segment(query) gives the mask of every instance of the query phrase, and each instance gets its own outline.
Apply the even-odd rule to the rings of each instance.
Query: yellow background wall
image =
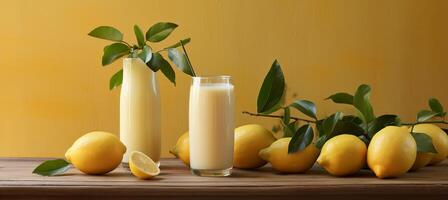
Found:
[[[108,91],[108,79],[121,65],[121,60],[108,67],[101,67],[102,49],[108,42],[88,37],[87,33],[98,25],[111,25],[123,31],[127,41],[135,41],[132,26],[137,23],[145,30],[155,22],[168,21],[177,23],[181,26],[162,44],[167,45],[187,36],[192,38],[192,43],[187,46],[190,56],[198,74],[227,74],[233,76],[237,93],[236,124],[260,123],[269,128],[276,120],[251,117],[239,114],[243,110],[256,111],[256,98],[264,76],[275,58],[279,59],[286,77],[289,94],[296,92],[299,97],[317,102],[319,115],[323,116],[337,110],[351,112],[350,108],[322,101],[328,95],[337,91],[354,91],[358,84],[365,83],[371,84],[373,88],[372,98],[376,114],[395,113],[410,121],[419,109],[426,107],[427,98],[434,95],[448,108],[448,98],[446,77],[448,73],[448,11],[448,1],[391,0],[330,0],[326,1],[274,0],[148,0],[144,1],[118,0],[38,0],[0,0],[0,156],[29,156],[60,157],[77,137],[92,130],[104,130],[119,134],[119,90]],[[188,96],[190,79],[178,72],[177,88],[159,74],[162,100],[163,156],[169,156],[168,151],[179,135],[188,129]]]

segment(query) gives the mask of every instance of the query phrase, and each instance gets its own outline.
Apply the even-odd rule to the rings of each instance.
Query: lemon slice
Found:
[[[149,179],[159,174],[160,173],[160,169],[159,169],[157,164],[150,158],[143,153],[138,151],[134,151],[130,153],[129,163],[129,167],[132,173],[132,174],[141,179]]]

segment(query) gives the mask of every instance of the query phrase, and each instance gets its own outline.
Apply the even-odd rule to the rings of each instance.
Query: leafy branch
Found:
[[[339,92],[328,97],[324,100],[331,100],[336,103],[350,105],[354,107],[357,114],[344,116],[342,112],[336,112],[326,117],[319,119],[317,116],[317,110],[315,104],[308,100],[297,100],[286,106],[284,102],[285,90],[285,81],[283,73],[279,63],[275,60],[266,76],[260,89],[257,101],[257,113],[245,111],[242,113],[253,116],[276,118],[280,119],[281,127],[275,126],[273,129],[277,130],[281,128],[283,131],[283,137],[292,137],[288,150],[288,154],[300,151],[312,144],[319,148],[329,139],[339,134],[351,134],[357,136],[367,144],[377,132],[387,126],[392,126],[411,125],[411,132],[417,143],[418,151],[423,152],[434,152],[435,150],[430,137],[425,134],[412,132],[414,125],[426,123],[437,123],[448,124],[445,119],[446,113],[437,99],[433,98],[429,99],[429,105],[432,110],[422,110],[417,115],[417,122],[409,123],[402,123],[400,118],[396,115],[392,114],[387,114],[376,116],[370,101],[371,89],[369,85],[363,84],[359,86],[353,95],[345,92]],[[309,118],[302,118],[291,116],[291,109],[295,109],[301,113]],[[317,133],[317,138],[314,138],[314,130],[311,126],[315,126]],[[284,110],[281,115],[271,114],[280,110]],[[439,117],[442,119],[434,121],[427,121],[435,117]],[[305,123],[299,127],[299,122]]]
[[[243,111],[242,114],[246,114],[252,116],[259,116],[263,117],[278,118],[283,119],[284,117],[285,116],[278,115],[274,115],[258,113],[252,113],[247,111]],[[291,116],[290,119],[297,121],[302,121],[310,123],[316,123],[316,121],[312,120],[305,119],[303,118],[295,117]]]
[[[160,50],[154,51],[150,44],[160,42],[167,38],[179,25],[169,22],[159,22],[150,27],[144,35],[141,29],[138,25],[134,25],[134,31],[137,42],[137,44],[131,44],[123,40],[123,34],[116,28],[109,26],[100,26],[91,31],[88,35],[93,37],[115,42],[103,48],[102,65],[106,66],[127,55],[130,58],[140,58],[152,71],[156,72],[159,70],[175,85],[175,73],[170,64],[161,54],[163,52],[167,52],[169,58],[179,70],[188,75],[192,76],[196,76],[184,45],[190,42],[190,38],[183,39],[176,43]],[[111,90],[121,85],[123,77],[123,70],[121,69],[111,77],[109,86]],[[177,50],[178,47],[182,47],[182,51]]]
[[[343,118],[343,114],[341,112],[337,112],[327,118],[319,119],[318,120],[316,107],[314,103],[308,100],[296,100],[292,103],[284,106],[285,84],[285,80],[279,62],[275,60],[264,80],[259,93],[257,101],[257,113],[252,113],[244,110],[243,114],[249,114],[247,115],[275,118],[279,118],[281,123],[284,134],[284,137],[292,137],[288,149],[288,153],[294,153],[302,150],[311,144],[313,144],[319,147],[329,138],[332,137],[334,132],[336,131],[339,120]],[[309,118],[302,118],[291,116],[291,109],[297,110],[307,116]],[[281,109],[283,110],[283,115],[272,115],[272,113]],[[315,126],[319,134],[317,140],[313,137],[315,137],[313,126]],[[298,126],[298,122],[304,122],[304,125]]]

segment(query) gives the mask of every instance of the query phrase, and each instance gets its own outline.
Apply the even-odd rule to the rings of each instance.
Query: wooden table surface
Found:
[[[52,177],[43,177],[31,173],[34,167],[40,163],[43,159],[23,158],[0,158],[0,199],[77,199],[89,197],[95,199],[179,199],[183,198],[190,199],[276,199],[360,199],[388,199],[404,198],[405,196],[424,199],[448,199],[448,161],[436,166],[427,167],[417,172],[408,173],[400,178],[383,180],[375,178],[371,172],[364,170],[355,176],[342,178],[334,177],[327,174],[316,166],[305,174],[285,175],[276,173],[268,166],[252,171],[234,170],[232,177],[200,177],[191,175],[188,168],[179,161],[174,159],[162,159],[161,164],[161,174],[152,180],[139,180],[134,177],[125,169],[121,167],[104,176],[87,176],[74,169],[70,169],[66,174]]]

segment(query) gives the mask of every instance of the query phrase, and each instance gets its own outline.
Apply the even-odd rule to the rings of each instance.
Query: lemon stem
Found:
[[[247,111],[243,111],[242,114],[246,114],[252,116],[268,117],[271,118],[278,118],[282,119],[283,117],[284,116],[276,115],[265,114],[257,113],[252,113]],[[316,123],[316,121],[312,120],[305,119],[291,116],[290,118],[297,121],[302,121],[310,123]]]
[[[402,125],[411,125],[413,126],[419,124],[448,124],[448,121],[440,120],[438,121],[424,121],[420,122],[408,123],[402,123]]]

